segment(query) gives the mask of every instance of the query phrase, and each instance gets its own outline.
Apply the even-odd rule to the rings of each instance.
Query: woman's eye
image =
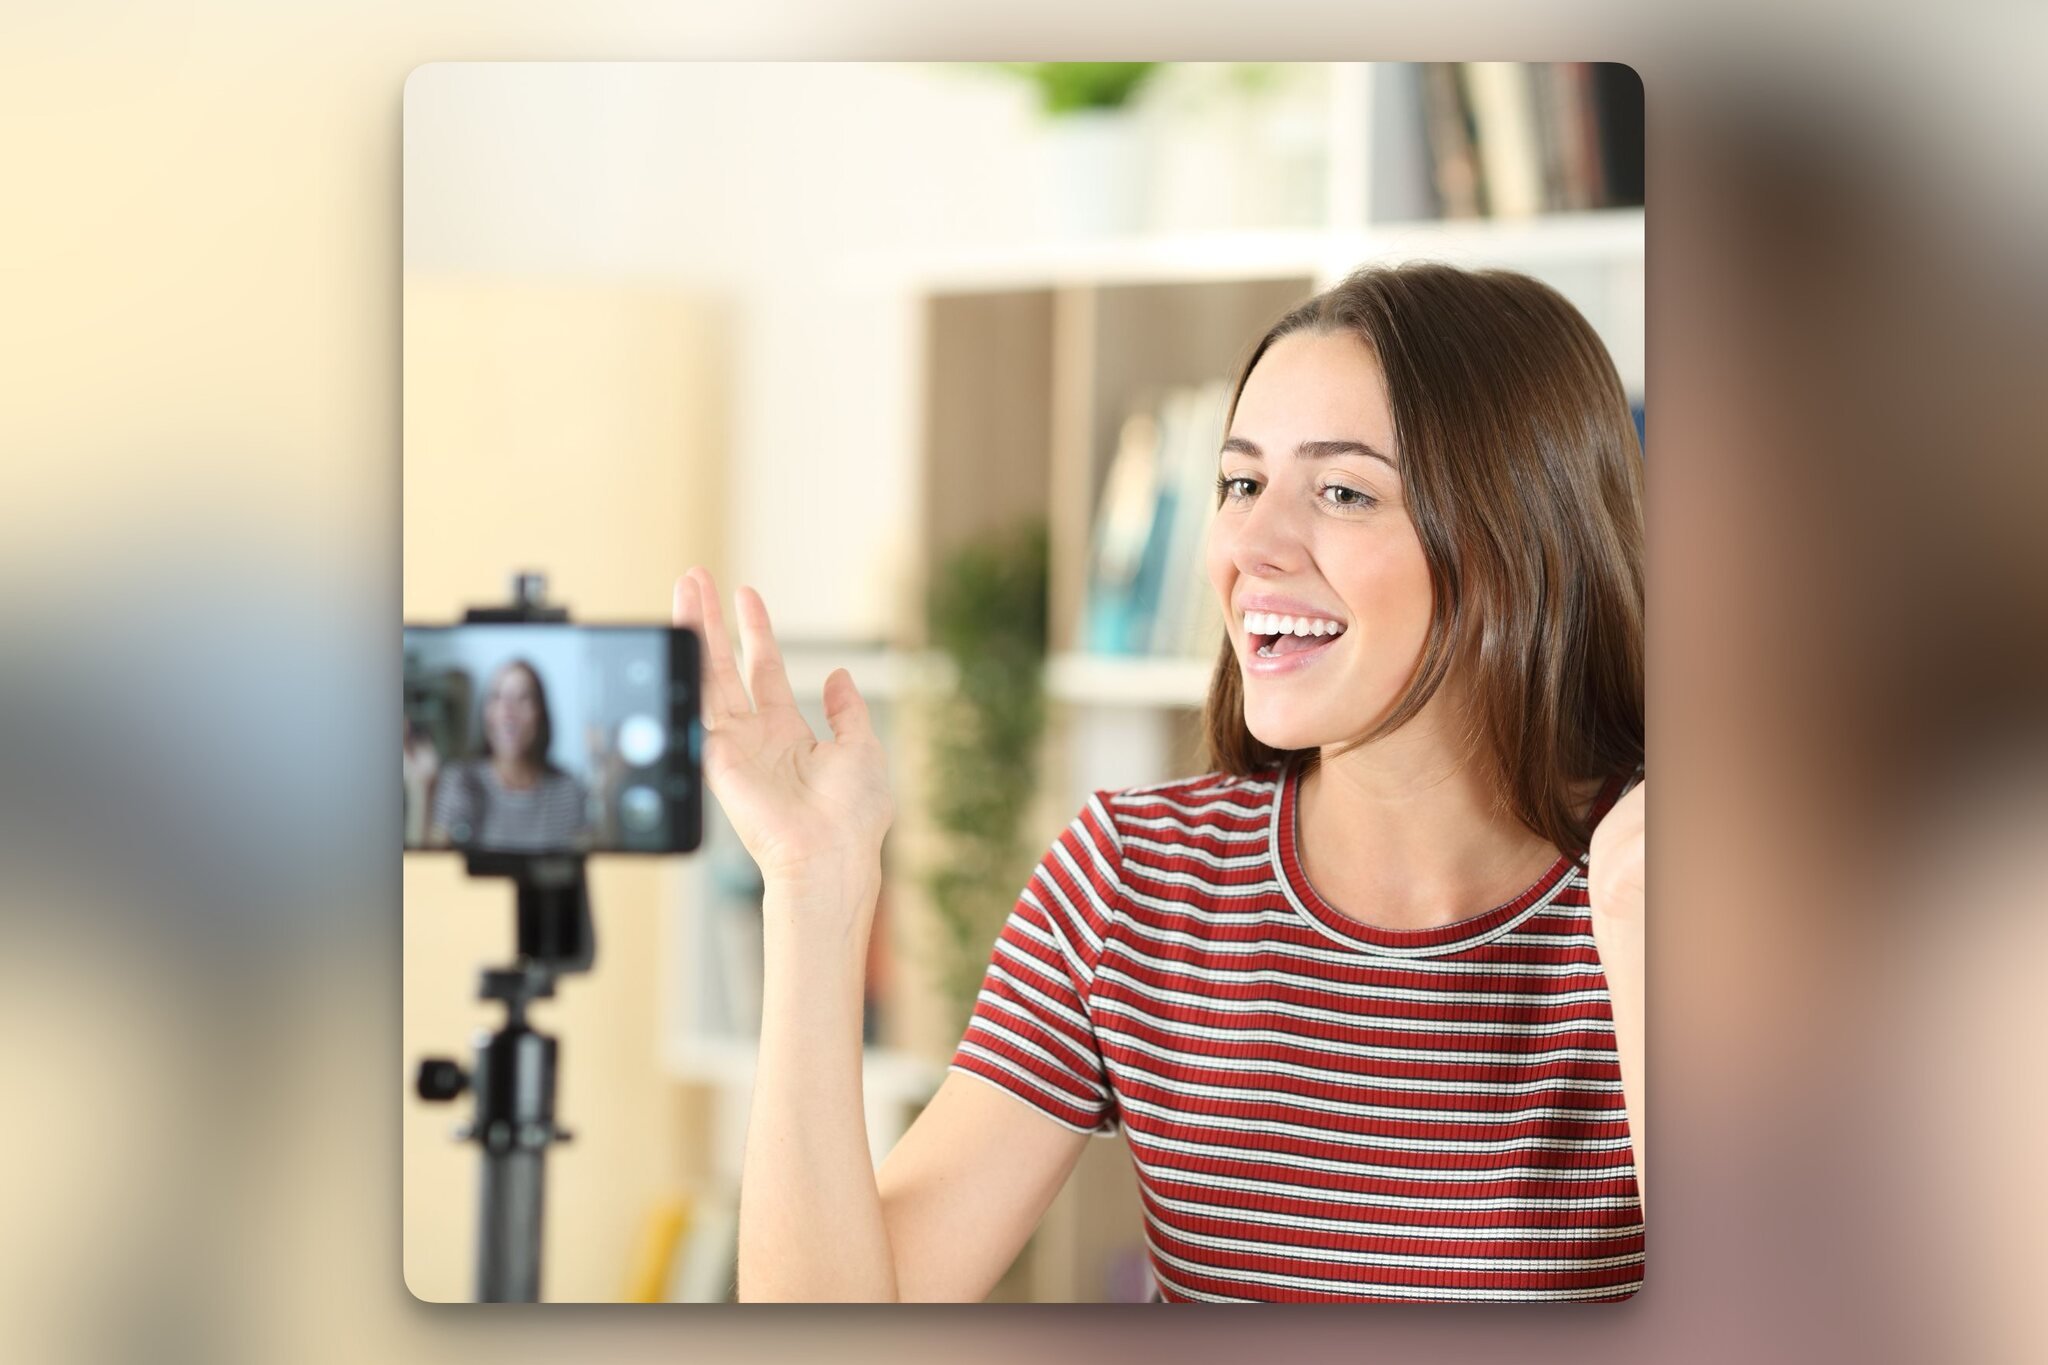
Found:
[[[1364,507],[1372,505],[1375,500],[1369,495],[1360,490],[1343,485],[1326,485],[1322,491],[1336,505],[1344,507]]]
[[[1219,501],[1240,499],[1251,496],[1257,489],[1256,481],[1247,477],[1224,476],[1218,479],[1217,486]]]

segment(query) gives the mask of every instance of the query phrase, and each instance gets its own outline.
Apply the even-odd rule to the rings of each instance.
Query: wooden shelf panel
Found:
[[[1046,689],[1048,696],[1065,703],[1106,706],[1199,708],[1206,698],[1214,660],[1107,656],[1065,652],[1047,660]]]
[[[1035,242],[953,251],[863,255],[851,269],[867,289],[882,281],[909,293],[939,296],[1133,284],[1178,284],[1305,277],[1324,282],[1365,261],[1414,257],[1475,260],[1512,267],[1585,260],[1630,260],[1643,255],[1645,214],[1640,207],[1502,219],[1432,220],[1376,224],[1357,230],[1287,229]]]

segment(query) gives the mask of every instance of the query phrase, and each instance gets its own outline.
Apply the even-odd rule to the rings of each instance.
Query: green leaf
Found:
[[[1035,63],[1012,62],[993,64],[1038,86],[1043,111],[1053,116],[1085,109],[1123,107],[1161,64],[1148,62],[1057,62]]]
[[[939,704],[929,758],[932,813],[943,843],[942,863],[925,880],[942,931],[938,979],[963,1031],[986,970],[993,943],[1035,864],[1035,851],[1023,847],[1019,831],[1037,783],[1036,762],[1046,714],[1042,686],[1047,625],[1048,534],[1042,521],[963,546],[941,564],[927,601],[927,627],[932,643],[954,663],[958,681],[954,693]]]

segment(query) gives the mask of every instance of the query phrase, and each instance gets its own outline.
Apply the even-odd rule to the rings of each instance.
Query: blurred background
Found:
[[[2039,1361],[2041,1228],[2048,1220],[2048,1050],[2040,1046],[2048,813],[2048,442],[2047,87],[2037,78],[2048,10],[2019,4],[1653,8],[1604,0],[1539,8],[1488,0],[1396,7],[1290,0],[1255,7],[1047,0],[1021,12],[903,0],[682,7],[645,0],[254,4],[248,0],[84,1],[0,17],[0,452],[0,631],[0,1063],[9,1190],[0,1272],[9,1358],[37,1361],[794,1360],[1035,1360],[1077,1352],[1197,1360],[1447,1355],[1470,1361]],[[1649,933],[1654,1196],[1649,1287],[1605,1312],[1498,1307],[1198,1314],[1001,1305],[945,1310],[428,1306],[408,1294],[401,1189],[409,1128],[399,799],[383,744],[400,667],[399,618],[504,593],[496,566],[417,605],[401,589],[404,82],[430,61],[1092,57],[1467,56],[1480,34],[1491,57],[1618,56],[1643,73],[1656,217],[1645,322],[1658,405],[1648,483],[1650,746],[1656,756]],[[654,1053],[657,964],[619,939],[662,893],[649,885],[635,913],[608,917],[606,976],[573,982],[550,1016],[566,1042],[564,1104],[620,1090],[601,1071]],[[460,1007],[491,944],[459,943],[424,997]],[[501,899],[414,920],[454,933],[508,934]],[[644,1006],[608,1033],[575,1014],[623,998]],[[682,1125],[694,1109],[648,1101],[633,1123]],[[463,1045],[459,1019],[422,1030],[435,1049]],[[594,616],[592,590],[565,577],[561,592]]]
[[[1201,560],[1230,377],[1267,325],[1363,263],[1428,258],[1523,270],[1556,285],[1595,323],[1639,412],[1644,388],[1644,96],[1633,70],[1613,64],[1434,63],[428,64],[406,82],[404,180],[404,602],[408,621],[445,621],[504,596],[513,569],[545,571],[555,599],[589,620],[664,619],[673,575],[694,562],[762,590],[817,733],[823,677],[845,664],[871,698],[900,798],[870,972],[865,1083],[872,1155],[879,1162],[944,1074],[1000,926],[1036,861],[1090,793],[1201,772],[1196,722],[1223,628]],[[552,1156],[546,1294],[561,1299],[723,1300],[731,1292],[737,1192],[761,998],[760,878],[717,818],[700,856],[597,868],[598,970],[562,988],[563,1120],[578,1139]],[[1143,1300],[1150,1291],[1129,1153],[1119,1137],[1098,1141],[995,1297],[1040,1302]],[[470,1001],[470,975],[504,933],[504,887],[469,884],[451,858],[419,857],[406,862],[405,1038],[408,1051],[458,1052],[490,1012]],[[420,1298],[470,1294],[477,1153],[450,1141],[451,1109],[409,1099],[405,1143],[405,1279]]]

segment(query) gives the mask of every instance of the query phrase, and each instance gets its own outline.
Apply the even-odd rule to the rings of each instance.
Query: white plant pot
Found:
[[[1112,236],[1139,233],[1145,226],[1149,168],[1142,126],[1133,114],[1123,110],[1093,108],[1055,116],[1047,134],[1049,176],[1045,226],[1052,235],[1063,238]]]

